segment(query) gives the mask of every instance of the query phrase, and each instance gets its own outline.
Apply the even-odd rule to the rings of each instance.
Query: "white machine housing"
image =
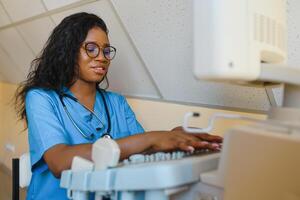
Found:
[[[280,64],[284,63],[287,57],[286,52],[287,45],[286,34],[286,0],[228,0],[224,1],[216,0],[194,0],[194,73],[197,78],[209,80],[232,81],[253,81],[259,78],[261,71],[261,63]]]

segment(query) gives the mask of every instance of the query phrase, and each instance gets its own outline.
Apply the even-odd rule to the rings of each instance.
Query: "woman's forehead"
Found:
[[[99,45],[100,46],[105,46],[109,45],[109,40],[106,32],[102,30],[102,29],[98,27],[93,27],[95,28],[90,29],[86,37],[85,42],[93,42]]]

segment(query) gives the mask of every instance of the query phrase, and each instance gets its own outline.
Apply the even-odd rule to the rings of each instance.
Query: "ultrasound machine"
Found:
[[[102,200],[218,200],[300,200],[300,194],[300,88],[300,70],[291,66],[286,65],[286,0],[193,0],[194,16],[194,73],[197,78],[208,80],[242,83],[247,84],[252,81],[279,83],[285,83],[285,93],[283,107],[271,108],[267,120],[257,120],[235,115],[215,115],[221,117],[248,120],[254,122],[247,126],[233,127],[225,133],[221,152],[206,150],[195,151],[194,153],[176,152],[160,152],[149,155],[136,154],[123,161],[119,161],[120,151],[115,141],[108,138],[99,139],[93,146],[91,162],[79,157],[74,158],[71,169],[63,172],[61,179],[61,187],[66,188],[68,192],[68,198],[76,200],[85,200],[94,195],[95,199]],[[188,113],[184,127],[187,132],[202,132],[210,129],[189,128],[188,123],[190,118],[200,116],[196,113]]]

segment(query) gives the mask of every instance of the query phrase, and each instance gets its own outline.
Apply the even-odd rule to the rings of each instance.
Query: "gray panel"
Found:
[[[81,0],[42,0],[44,3],[47,9],[47,10],[51,10],[59,8],[79,1]]]
[[[8,13],[10,17],[14,22],[22,20],[39,14],[43,13],[45,10],[40,0],[1,0],[2,3],[5,9]]]
[[[287,4],[288,14],[288,64],[294,67],[300,68],[300,11],[299,13],[300,7],[300,1],[298,0],[288,0],[288,6]]]
[[[18,26],[18,29],[20,33],[26,41],[27,43],[34,52],[37,55],[42,49],[55,25],[54,24],[49,17],[43,17],[45,18],[40,18],[30,22],[24,23]]]
[[[18,68],[21,73],[26,74],[28,73],[31,61],[33,60],[34,56],[31,50],[16,30],[15,28],[8,28],[0,31],[0,44],[2,47],[7,53],[10,59],[15,63],[14,67]],[[14,80],[12,76],[12,80]]]
[[[136,46],[153,78],[157,84],[165,100],[220,106],[235,108],[244,108],[258,110],[267,110],[269,107],[269,102],[264,88],[258,87],[248,87],[236,85],[230,85],[218,83],[212,83],[195,80],[192,73],[192,69],[193,65],[192,60],[192,43],[192,0],[151,0],[112,0],[113,4],[126,28],[133,42]]]
[[[139,96],[143,97],[158,98],[160,97],[159,92],[155,87],[152,80],[150,79],[143,62],[140,58],[138,53],[125,32],[122,25],[119,20],[118,17],[112,8],[110,3],[105,0],[103,0],[92,3],[51,16],[54,19],[55,23],[59,23],[64,17],[72,13],[85,11],[94,13],[102,17],[107,24],[109,29],[110,43],[117,48],[117,54],[116,58],[112,62],[109,72],[110,89],[116,91],[120,92],[126,95]]]

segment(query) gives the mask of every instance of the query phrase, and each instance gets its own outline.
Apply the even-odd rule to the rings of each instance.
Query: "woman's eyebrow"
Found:
[[[97,41],[91,40],[87,40],[89,41],[85,41],[85,43],[94,43],[101,47],[106,47],[111,45],[108,43],[103,43],[101,46]]]
[[[104,43],[102,46],[106,47],[111,45],[108,43]]]

